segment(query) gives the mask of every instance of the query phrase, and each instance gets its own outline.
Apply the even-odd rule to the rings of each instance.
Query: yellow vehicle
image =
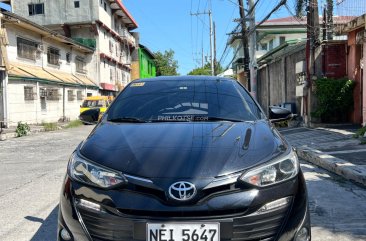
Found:
[[[111,96],[91,96],[89,97],[88,97],[84,100],[82,105],[80,107],[80,113],[81,113],[87,110],[95,108],[99,108],[100,110],[100,114],[103,114],[107,109],[113,100],[113,97]]]

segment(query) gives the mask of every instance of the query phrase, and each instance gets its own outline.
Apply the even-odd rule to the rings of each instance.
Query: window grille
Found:
[[[24,100],[35,100],[35,97],[36,93],[34,91],[34,87],[30,86],[24,86]]]
[[[59,100],[60,98],[59,89],[47,89],[47,100]]]
[[[49,64],[56,65],[60,65],[60,51],[57,49],[49,47],[47,53],[47,60]]]
[[[83,100],[84,98],[83,93],[82,95],[82,91],[77,91],[77,100]]]
[[[79,56],[76,56],[75,60],[76,70],[77,72],[85,74],[86,72],[87,74],[86,67],[86,66],[84,58]]]
[[[34,60],[36,60],[36,54],[38,43],[36,42],[25,39],[18,37],[17,38],[17,53],[18,57]]]
[[[68,101],[74,101],[75,99],[74,91],[72,90],[68,90]]]

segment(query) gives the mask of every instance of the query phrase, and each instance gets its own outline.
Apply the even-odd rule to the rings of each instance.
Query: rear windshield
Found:
[[[83,101],[82,107],[103,107],[105,103],[105,100],[84,100],[84,103]]]
[[[138,81],[131,84],[119,95],[110,108],[108,112],[108,120],[127,118],[135,118],[144,121],[189,121],[200,120],[202,121],[214,118],[230,119],[240,121],[252,121],[263,118],[261,111],[245,89],[235,81],[227,80],[174,80]]]

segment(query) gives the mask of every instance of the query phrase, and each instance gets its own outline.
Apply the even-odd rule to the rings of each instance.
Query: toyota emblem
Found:
[[[195,196],[196,192],[196,188],[194,184],[188,182],[182,181],[174,183],[169,187],[169,194],[172,199],[180,201],[186,201],[190,200]]]

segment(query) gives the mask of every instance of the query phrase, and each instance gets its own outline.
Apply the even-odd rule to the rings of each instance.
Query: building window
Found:
[[[68,101],[74,101],[75,99],[74,91],[73,90],[69,90],[67,91],[68,95]]]
[[[44,3],[39,3],[35,4],[28,4],[29,16],[40,14],[44,14]]]
[[[107,5],[105,1],[104,4],[104,9],[107,13]]]
[[[80,1],[74,1],[74,6],[75,8],[79,8],[80,6]]]
[[[83,93],[82,95],[82,91],[77,91],[77,100],[83,100],[84,98]]]
[[[110,53],[113,53],[114,45],[111,39],[109,42],[109,47]]]
[[[38,49],[39,45],[39,44],[33,41],[32,41],[17,37],[17,56],[23,58],[34,60],[36,59],[36,53]]]
[[[274,43],[273,38],[271,41],[270,39],[269,46],[269,50],[272,50],[273,48],[273,41]]]
[[[113,74],[113,70],[111,67],[110,72],[110,82],[113,83],[113,76],[114,78]]]
[[[279,40],[280,38],[280,45],[284,44],[286,41],[286,37],[282,36],[280,36]]]
[[[34,87],[30,86],[24,86],[24,100],[35,100],[35,96]]]
[[[86,70],[86,66],[84,58],[79,56],[76,56],[75,60],[76,70],[77,72],[85,74],[87,72]]]
[[[47,100],[59,100],[60,98],[59,89],[47,89],[47,97],[46,95]]]
[[[67,52],[69,53],[66,53],[66,62],[69,63],[71,62],[71,53]]]
[[[59,65],[61,64],[60,59],[60,50],[55,48],[49,47],[47,53],[47,60],[49,64],[55,65]]]

